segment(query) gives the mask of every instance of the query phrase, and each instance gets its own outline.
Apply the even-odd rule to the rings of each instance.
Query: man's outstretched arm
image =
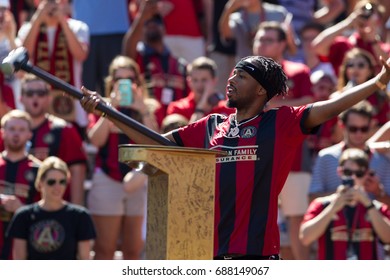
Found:
[[[381,57],[380,59],[383,65],[381,72],[379,73],[373,78],[369,80],[364,83],[349,89],[345,91],[340,95],[338,97],[323,101],[313,103],[313,106],[309,113],[308,117],[305,122],[306,129],[311,129],[336,116],[345,110],[349,108],[359,102],[365,99],[379,89],[384,90],[389,82],[390,78],[390,59],[387,60],[387,62]]]

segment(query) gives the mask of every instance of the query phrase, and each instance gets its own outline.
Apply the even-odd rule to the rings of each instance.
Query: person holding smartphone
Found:
[[[146,203],[146,175],[133,170],[125,164],[118,162],[118,145],[134,143],[131,139],[122,132],[107,118],[91,115],[91,124],[88,130],[89,141],[98,148],[92,180],[92,186],[87,197],[87,206],[91,212],[97,231],[97,236],[94,248],[95,254],[95,259],[113,259],[115,251],[119,249],[122,253],[122,259],[140,259],[144,243],[142,233]],[[153,113],[150,108],[154,106],[145,96],[145,89],[142,82],[138,65],[135,61],[125,56],[118,56],[113,59],[108,70],[109,74],[105,80],[106,84],[106,100],[116,109],[142,123],[151,129],[157,129]]]
[[[364,183],[365,179],[370,176],[369,161],[369,157],[363,150],[355,148],[350,148],[343,151],[339,161],[339,165],[337,169],[338,174],[341,179],[341,183],[335,193],[328,196],[316,198],[310,205],[304,217],[300,230],[300,238],[304,245],[308,245],[318,239],[318,259],[380,259],[380,254],[378,248],[378,242],[386,243],[390,243],[390,210],[388,206],[376,200],[372,200],[365,190]]]

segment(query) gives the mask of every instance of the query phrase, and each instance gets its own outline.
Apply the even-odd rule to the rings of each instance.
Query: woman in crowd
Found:
[[[29,259],[42,260],[57,259],[64,260],[89,259],[92,243],[96,235],[92,220],[85,208],[68,202],[63,199],[64,193],[69,180],[69,170],[65,162],[56,157],[48,157],[42,163],[39,168],[35,182],[35,187],[41,194],[41,200],[36,203],[19,208],[10,223],[8,233],[13,239],[13,259]]]
[[[376,75],[375,69],[377,69],[376,63],[372,55],[368,52],[359,48],[354,48],[347,52],[340,68],[337,88],[338,90],[332,97],[336,96],[341,93],[347,88],[354,86],[359,85],[372,78]],[[366,100],[374,107],[373,126],[373,132],[375,131],[389,120],[389,116],[390,110],[388,97],[385,91],[378,90]]]
[[[93,120],[97,116],[93,116],[88,134],[91,143],[98,148],[95,169],[92,182],[92,187],[88,195],[87,202],[97,229],[97,237],[94,249],[95,253],[95,259],[112,259],[118,246],[122,252],[124,259],[139,259],[143,249],[144,244],[142,232],[146,201],[146,176],[139,172],[134,171],[125,164],[118,162],[118,144],[130,144],[131,140],[107,119],[103,117]],[[131,59],[125,56],[116,56],[109,67],[109,75],[106,79],[106,96],[111,105],[123,113],[142,123],[152,129],[157,129],[156,121],[145,96],[145,89],[142,82],[138,65]]]

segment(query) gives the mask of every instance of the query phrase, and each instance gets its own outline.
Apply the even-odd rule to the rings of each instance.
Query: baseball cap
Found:
[[[318,71],[314,71],[310,76],[310,80],[312,84],[316,84],[317,83],[321,80],[325,78],[327,78],[334,84],[338,83],[337,82],[336,76],[323,70],[316,70]]]
[[[10,4],[9,0],[0,0],[0,7],[10,8]]]

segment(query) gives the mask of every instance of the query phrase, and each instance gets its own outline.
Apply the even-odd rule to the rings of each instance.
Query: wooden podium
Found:
[[[149,175],[147,215],[146,258],[150,260],[205,260],[213,258],[214,207],[215,175],[215,156],[222,153],[201,149],[193,149],[178,147],[135,145],[119,145],[119,161],[132,166],[140,162],[144,164],[143,172]]]

